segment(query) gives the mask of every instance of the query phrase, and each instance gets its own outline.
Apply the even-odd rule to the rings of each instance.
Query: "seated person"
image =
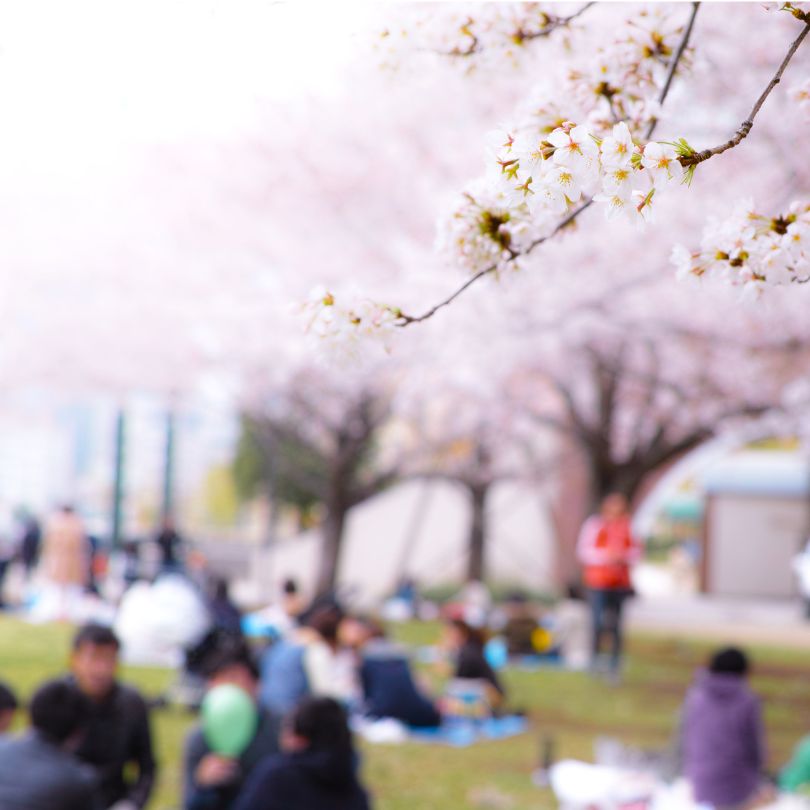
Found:
[[[505,690],[485,656],[483,632],[460,619],[452,619],[445,623],[443,639],[440,646],[449,652],[453,663],[452,675],[455,679],[480,681],[484,684],[489,705],[494,709],[500,707],[505,697]]]
[[[341,627],[341,634],[356,651],[358,658],[358,669],[362,692],[361,708],[365,715],[375,718],[393,718],[409,726],[425,728],[438,726],[441,722],[441,716],[435,705],[419,691],[414,681],[406,651],[386,638],[384,628],[378,623],[368,619],[347,619]]]
[[[208,584],[207,607],[214,627],[221,630],[241,636],[241,628],[242,616],[241,612],[232,601],[230,596],[228,582],[222,578],[215,578]]]
[[[295,579],[287,577],[282,584],[281,607],[284,613],[289,619],[292,625],[296,624],[304,610],[304,603],[300,593],[299,586]]]
[[[14,720],[15,715],[19,705],[16,696],[10,688],[4,684],[0,682],[0,735],[8,732]]]
[[[795,748],[790,762],[780,773],[778,782],[780,787],[787,792],[795,792],[806,789],[810,784],[810,736],[806,736],[799,742]]]
[[[259,763],[266,757],[279,752],[280,720],[266,709],[258,708],[259,719],[255,735],[243,753],[237,758],[224,757],[212,752],[207,743],[201,725],[197,726],[190,731],[186,739],[184,762],[184,810],[228,810],[248,777]],[[222,642],[220,649],[212,651],[203,666],[209,689],[224,684],[231,684],[239,687],[256,699],[258,688],[258,669],[245,643],[232,638]]]
[[[538,627],[538,617],[524,594],[517,592],[510,595],[504,606],[505,623],[501,632],[506,642],[508,654],[512,656],[524,656],[536,654],[534,643],[534,634]]]
[[[120,643],[111,628],[96,624],[88,624],[79,629],[74,639],[70,662],[72,675],[67,681],[79,689],[90,703],[86,732],[76,752],[79,759],[98,770],[103,807],[118,810],[137,810],[146,806],[153,788],[156,774],[147,706],[139,691],[116,680]]]
[[[93,770],[81,764],[73,754],[84,733],[89,709],[89,701],[71,684],[59,680],[49,682],[40,687],[34,695],[30,707],[31,730],[21,737],[7,737],[0,741],[0,807],[6,810],[102,810],[107,806],[100,804],[96,779]]]
[[[350,658],[340,647],[337,633],[345,614],[336,603],[323,603],[310,610],[302,620],[302,626],[293,631],[290,637],[273,643],[265,652],[261,661],[261,677],[260,700],[263,705],[281,716],[292,710],[300,700],[309,695],[333,697],[342,702],[349,702],[356,698],[357,687],[352,678],[353,667]]]
[[[591,623],[592,619],[590,606],[586,602],[584,591],[576,584],[571,584],[567,587],[566,595],[555,607],[553,618],[554,637],[558,645],[558,649],[565,666],[572,669],[586,669],[590,663],[592,639]]]
[[[682,711],[680,743],[683,774],[690,783],[696,802],[719,808],[741,807],[759,798],[763,788],[763,770],[765,763],[765,738],[759,701],[747,684],[749,664],[745,653],[735,648],[719,650],[712,658],[707,671],[701,671],[687,694]]]
[[[370,803],[366,792],[357,779],[357,763],[345,710],[332,698],[307,698],[283,722],[281,743],[283,754],[268,758],[255,770],[233,807],[233,810],[370,810]]]

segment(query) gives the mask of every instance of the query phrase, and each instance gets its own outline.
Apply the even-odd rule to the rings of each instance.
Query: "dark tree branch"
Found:
[[[659,104],[663,104],[667,97],[678,66],[682,58],[688,44],[700,3],[694,2],[688,23],[675,54],[670,65],[666,79],[659,98]],[[646,140],[650,139],[657,125],[658,121],[657,117],[653,117],[650,123],[645,136]]]
[[[810,23],[807,23],[800,34],[792,44],[776,73],[754,105],[748,117],[741,125],[733,137],[724,144],[686,156],[680,157],[679,161],[684,168],[695,166],[715,156],[735,147],[748,136],[753,126],[756,117],[768,96],[780,81],[784,71],[807,35],[810,31]]]

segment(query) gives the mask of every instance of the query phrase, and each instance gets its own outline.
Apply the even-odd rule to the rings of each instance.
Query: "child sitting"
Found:
[[[765,762],[765,740],[759,700],[750,689],[747,682],[749,663],[744,653],[736,648],[726,648],[712,656],[707,672],[702,670],[687,694],[682,713],[681,746],[683,773],[692,786],[695,801],[718,808],[742,807],[756,799],[763,790],[762,772]]]

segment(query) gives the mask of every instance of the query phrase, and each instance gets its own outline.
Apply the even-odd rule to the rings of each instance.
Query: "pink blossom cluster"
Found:
[[[742,203],[725,219],[711,219],[704,230],[700,250],[692,251],[679,244],[672,251],[672,261],[681,277],[714,278],[735,286],[742,286],[748,295],[760,295],[768,286],[810,282],[810,202],[793,202],[786,213],[770,216],[757,213],[752,203],[747,201]]]
[[[548,134],[533,135],[524,132],[516,136],[501,132],[493,135],[494,148],[488,185],[483,192],[471,190],[465,193],[460,205],[446,222],[440,243],[449,259],[469,272],[476,273],[494,265],[505,267],[521,253],[521,245],[536,238],[578,205],[591,198],[603,206],[608,219],[619,216],[641,223],[652,221],[654,197],[657,191],[684,174],[677,157],[688,145],[653,142],[637,145],[626,122],[615,124],[609,134],[600,140],[587,126],[566,122]]]
[[[527,206],[515,206],[507,195],[484,182],[479,181],[462,194],[438,234],[437,245],[440,254],[452,261],[454,265],[472,274],[493,266],[500,270],[517,269],[516,255],[524,251],[539,232]]]
[[[349,292],[338,300],[335,295],[321,286],[312,291],[303,307],[307,334],[323,349],[330,360],[355,362],[368,353],[381,350],[388,353],[393,338],[397,319],[402,315],[397,309],[374,301],[367,297]]]
[[[448,57],[457,58],[465,70],[490,69],[518,63],[521,58],[527,56],[527,44],[569,24],[566,17],[575,15],[582,6],[566,5],[561,7],[551,3],[521,2],[499,3],[453,3],[437,7],[433,4],[411,4],[400,7],[397,18],[389,22],[382,31],[381,48],[389,62],[398,63],[401,56],[408,56],[410,51],[427,51]]]
[[[677,144],[649,141],[644,136],[660,111],[658,100],[683,31],[682,10],[637,11],[624,21],[612,42],[577,60],[563,59],[564,69],[549,72],[534,100],[519,113],[515,123],[490,134],[487,146],[487,190],[482,194],[480,184],[465,193],[457,210],[442,224],[447,233],[440,240],[449,259],[472,274],[514,258],[504,247],[503,238],[512,239],[515,221],[524,233],[547,231],[579,203],[591,198],[603,205],[607,217],[622,216],[638,222],[651,221],[655,193],[672,180],[684,176],[677,158],[692,151],[683,140]],[[492,222],[503,223],[498,229],[481,226]]]

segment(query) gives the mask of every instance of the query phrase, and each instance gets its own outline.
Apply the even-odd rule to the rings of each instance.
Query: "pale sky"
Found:
[[[239,143],[246,134],[283,124],[283,115],[268,115],[268,107],[303,94],[319,96],[337,90],[343,80],[342,70],[360,47],[354,32],[367,26],[373,12],[366,4],[281,3],[251,0],[0,0],[0,321],[0,367],[8,385],[51,376],[50,368],[66,371],[78,355],[99,355],[111,325],[124,338],[139,339],[144,326],[144,306],[153,300],[183,307],[193,291],[170,290],[165,272],[186,264],[196,280],[205,276],[205,261],[215,265],[217,245],[184,247],[176,231],[195,195],[216,195],[216,186],[206,175],[206,157],[218,143]],[[173,176],[172,156],[188,157],[179,177]],[[33,353],[41,363],[19,362]]]
[[[305,91],[328,92],[341,64],[350,56],[353,40],[350,34],[369,12],[362,4],[323,4],[212,0],[27,0],[23,2],[0,2],[0,183],[29,183],[46,178],[50,187],[121,171],[131,150],[141,144],[182,141],[227,135],[250,121],[259,103],[289,97]]]

